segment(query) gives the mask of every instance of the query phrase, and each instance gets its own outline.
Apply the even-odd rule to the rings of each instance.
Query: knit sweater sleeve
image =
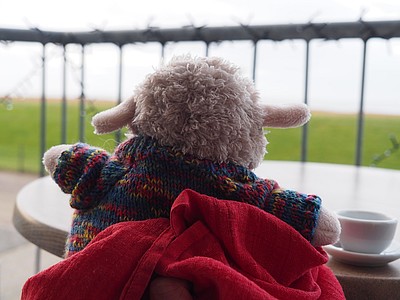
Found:
[[[80,209],[85,209],[95,206],[98,202],[104,189],[103,180],[101,174],[104,167],[108,161],[110,156],[105,150],[93,147],[82,143],[78,143],[62,153],[58,160],[58,162],[53,177],[55,181],[65,193],[71,194],[70,204],[73,208]]]
[[[266,206],[264,209],[287,223],[293,227],[308,240],[311,241],[313,237],[317,223],[321,204],[321,200],[319,196],[310,194],[306,194],[291,190],[287,190],[278,188],[272,190],[266,202]]]

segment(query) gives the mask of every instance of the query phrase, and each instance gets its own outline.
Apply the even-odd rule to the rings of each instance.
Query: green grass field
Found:
[[[39,140],[40,134],[40,105],[39,101],[13,101],[12,107],[0,103],[0,124],[1,128],[0,137],[0,170],[11,170],[29,172],[38,172],[41,164]],[[308,161],[350,164],[354,164],[355,158],[357,116],[347,114],[334,114],[313,112],[313,117],[309,124]],[[375,156],[382,154],[394,146],[389,137],[393,134],[396,140],[400,141],[400,116],[389,116],[367,115],[365,119],[365,124],[363,144],[363,165],[368,166],[372,164]],[[268,153],[264,158],[270,160],[300,160],[300,151],[301,129],[271,129],[267,137],[270,143],[267,147]],[[111,102],[93,102],[89,101],[86,105],[87,109],[85,130],[86,134],[85,142],[112,151],[116,144],[114,135],[96,136],[90,123],[91,117],[96,113],[112,106]],[[47,116],[47,122],[46,149],[61,142],[61,106],[59,101],[48,101],[46,110]],[[79,102],[69,100],[67,116],[68,123],[67,134],[67,143],[76,143],[79,138]],[[400,169],[400,151],[394,151],[391,155],[378,163],[377,167]]]

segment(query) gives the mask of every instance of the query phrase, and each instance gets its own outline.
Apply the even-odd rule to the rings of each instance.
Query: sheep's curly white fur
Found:
[[[228,161],[252,168],[258,165],[263,158],[267,142],[262,130],[263,117],[261,108],[258,102],[259,96],[251,81],[241,75],[239,69],[233,65],[219,58],[190,58],[186,55],[172,59],[170,63],[161,67],[147,78],[137,90],[135,94],[136,109],[133,121],[130,125],[132,132],[145,134],[155,138],[163,145],[172,146],[184,153],[189,153],[199,158],[205,158],[220,162]]]

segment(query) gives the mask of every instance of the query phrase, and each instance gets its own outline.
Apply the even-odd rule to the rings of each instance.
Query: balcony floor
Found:
[[[17,193],[26,184],[37,177],[36,175],[28,174],[12,173],[0,171],[0,264],[0,299],[5,300],[15,300],[20,299],[20,295],[22,287],[25,282],[30,276],[34,275],[35,263],[36,247],[23,238],[14,228],[12,224],[12,217],[13,209]],[[61,259],[44,251],[41,251],[41,269],[44,269],[58,262]]]

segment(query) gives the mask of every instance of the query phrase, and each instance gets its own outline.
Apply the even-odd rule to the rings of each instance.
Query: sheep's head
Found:
[[[107,133],[118,129],[124,126],[128,126],[133,134],[143,134],[157,139],[161,145],[170,146],[185,153],[189,153],[200,158],[205,158],[220,162],[233,162],[251,168],[256,167],[264,157],[267,141],[261,127],[279,127],[283,128],[300,126],[307,122],[310,116],[308,108],[303,105],[283,107],[266,106],[259,103],[259,96],[252,82],[247,78],[241,75],[237,67],[219,58],[192,58],[188,56],[181,56],[172,59],[170,63],[161,67],[147,77],[144,81],[136,90],[132,98],[111,109],[98,114],[94,117],[92,122],[97,133]]]

